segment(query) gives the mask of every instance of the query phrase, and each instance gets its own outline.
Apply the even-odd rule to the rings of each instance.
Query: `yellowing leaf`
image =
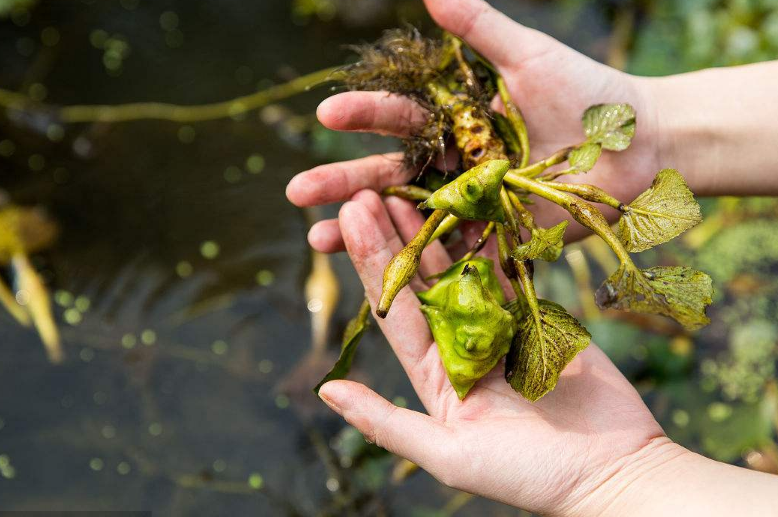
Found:
[[[563,239],[565,231],[568,225],[568,221],[564,221],[549,229],[535,228],[531,229],[531,239],[527,242],[518,246],[513,253],[513,258],[519,261],[540,259],[551,262],[556,261],[560,256],[563,246]]]
[[[644,270],[640,270],[633,266],[621,266],[612,276],[608,278],[596,292],[595,298],[599,308],[611,308],[628,311],[669,316],[690,330],[701,328],[710,322],[705,313],[706,308],[712,301],[713,288],[711,278],[706,274],[687,267],[655,267]]]
[[[359,343],[364,333],[369,326],[368,316],[370,312],[370,307],[368,301],[364,300],[357,316],[349,321],[344,332],[341,351],[339,358],[333,368],[316,386],[313,391],[318,394],[320,388],[327,382],[346,378],[349,372]]]
[[[587,172],[592,169],[601,155],[602,151],[602,145],[598,143],[587,143],[571,151],[568,161],[571,167],[576,172]]]
[[[622,151],[628,148],[635,133],[636,121],[636,115],[633,107],[628,104],[602,104],[593,106],[586,110],[583,117],[583,126],[589,142],[601,144],[603,149],[614,151]]]
[[[681,174],[672,168],[659,171],[650,188],[628,205],[619,223],[619,237],[629,252],[640,252],[669,241],[699,223],[702,219],[699,206]]]
[[[589,345],[591,337],[586,329],[560,305],[546,300],[539,300],[539,319],[529,312],[519,323],[518,329],[506,362],[506,379],[515,390],[531,401],[537,401],[556,386],[561,373],[577,354]]]

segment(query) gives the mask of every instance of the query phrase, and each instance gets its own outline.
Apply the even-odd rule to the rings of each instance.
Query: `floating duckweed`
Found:
[[[178,28],[179,22],[179,17],[176,12],[171,11],[167,11],[162,13],[159,20],[161,28],[166,31],[172,31]]]
[[[196,135],[196,131],[193,126],[188,125],[184,125],[178,129],[177,136],[180,142],[185,144],[189,144],[195,141]]]
[[[288,397],[284,395],[280,395],[276,396],[275,401],[276,406],[280,409],[286,409],[289,405],[290,402]]]
[[[82,322],[83,317],[81,312],[74,308],[68,308],[64,313],[63,317],[66,323],[72,326],[75,326]]]
[[[225,471],[227,467],[227,465],[225,461],[220,459],[218,459],[214,461],[212,466],[214,471],[218,473],[221,473]]]
[[[53,27],[47,27],[42,30],[41,35],[41,41],[45,46],[50,47],[54,47],[59,43],[60,39],[60,31]]]
[[[148,427],[148,432],[153,436],[159,436],[162,434],[163,430],[162,425],[157,422],[153,422],[155,423],[151,423]]]
[[[94,359],[95,355],[95,353],[93,349],[86,347],[81,350],[79,354],[80,359],[84,362],[90,362]]]
[[[327,479],[326,483],[326,487],[330,492],[334,492],[338,491],[340,487],[340,483],[339,482],[336,478],[332,477]]]
[[[209,241],[202,242],[200,249],[201,254],[204,258],[209,259],[215,259],[219,255],[220,251],[220,247],[218,243],[214,241]]]
[[[90,44],[94,47],[99,49],[103,49],[109,37],[108,33],[106,31],[99,29],[91,31],[89,36]]]
[[[34,154],[29,157],[28,162],[29,168],[34,171],[41,171],[45,167],[46,161],[43,155],[38,154]]]
[[[0,141],[0,156],[7,158],[12,156],[16,150],[16,146],[13,141],[6,139]]]
[[[62,290],[57,290],[54,294],[54,300],[56,304],[64,308],[70,307],[73,302],[73,296],[70,292]]]
[[[258,370],[259,368],[260,373],[267,374],[268,374],[272,371],[273,367],[273,365],[272,361],[268,360],[261,360],[258,365]]]
[[[117,466],[117,473],[121,475],[126,475],[130,473],[131,469],[131,467],[129,463],[125,462],[120,462]]]
[[[13,479],[16,473],[15,468],[11,465],[9,455],[0,455],[0,475],[7,479]]]
[[[395,406],[405,408],[407,407],[407,399],[402,396],[398,396],[394,398],[392,402]]]
[[[714,402],[709,405],[707,409],[708,415],[711,420],[715,422],[721,422],[729,418],[732,414],[733,410],[731,406],[727,404],[720,402]]]
[[[47,138],[53,142],[58,142],[63,139],[65,134],[64,129],[61,125],[57,124],[50,124],[47,128],[46,132]]]
[[[33,83],[28,89],[28,94],[32,100],[37,102],[41,102],[45,100],[48,94],[46,86],[40,83]]]
[[[677,356],[686,357],[692,354],[693,350],[693,343],[692,339],[687,336],[677,336],[671,340],[669,347],[671,352]]]
[[[156,331],[149,329],[145,329],[141,334],[141,341],[145,346],[150,346],[156,343],[157,338]]]
[[[228,351],[228,345],[225,341],[221,340],[216,340],[211,346],[212,352],[217,355],[225,355]]]
[[[102,62],[109,75],[115,77],[120,75],[122,70],[123,62],[130,54],[130,47],[128,42],[120,35],[115,35],[106,39],[102,47],[104,51]]]
[[[252,174],[259,174],[264,170],[265,166],[265,160],[263,156],[258,154],[252,154],[247,158],[246,165],[246,169]]]
[[[187,261],[180,261],[176,266],[176,274],[182,278],[186,278],[190,276],[193,272],[193,268],[191,264]]]
[[[688,412],[684,410],[680,409],[675,409],[672,414],[672,420],[675,425],[681,428],[685,428],[690,422],[690,416]]]
[[[229,183],[236,183],[240,181],[242,174],[241,169],[234,165],[232,166],[228,166],[225,170],[223,174],[225,180]]]
[[[84,296],[85,295],[80,295],[75,299],[74,304],[75,307],[79,312],[84,313],[88,311],[91,305],[91,302],[88,297]]]
[[[89,464],[90,468],[95,471],[101,471],[104,467],[104,461],[100,458],[91,458]]]
[[[252,489],[256,490],[260,490],[264,483],[263,477],[258,473],[255,472],[250,475],[248,479],[248,484]]]
[[[269,286],[274,283],[275,279],[275,275],[272,271],[264,269],[266,270],[261,270],[257,273],[256,278],[257,283],[261,286],[265,287]]]
[[[101,433],[103,437],[107,439],[111,439],[115,437],[116,435],[116,428],[111,425],[107,425],[102,428]]]
[[[10,463],[10,459],[8,455],[7,454],[3,454],[1,455],[0,456],[0,468],[8,467],[7,466],[11,464]]]
[[[19,27],[23,27],[27,25],[31,18],[31,13],[29,9],[25,8],[15,9],[11,11],[11,19],[13,23]]]
[[[130,333],[127,333],[122,336],[121,342],[122,346],[126,349],[131,349],[135,347],[137,343],[137,339],[136,336]]]

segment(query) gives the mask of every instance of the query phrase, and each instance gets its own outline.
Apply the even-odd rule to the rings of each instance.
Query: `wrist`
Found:
[[[664,436],[652,439],[638,451],[614,461],[580,488],[582,494],[575,505],[563,514],[572,517],[586,517],[591,516],[608,517],[612,516],[663,515],[653,506],[645,505],[645,500],[660,491],[662,486],[670,483],[689,469],[688,465],[696,455]]]

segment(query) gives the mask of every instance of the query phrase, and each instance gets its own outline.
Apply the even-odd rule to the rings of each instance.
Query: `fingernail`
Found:
[[[342,416],[342,411],[340,407],[332,400],[325,395],[327,394],[325,394],[320,391],[319,396],[323,402],[329,406],[333,411]]]

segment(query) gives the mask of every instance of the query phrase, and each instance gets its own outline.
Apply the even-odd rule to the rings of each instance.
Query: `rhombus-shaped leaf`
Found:
[[[640,252],[669,241],[699,223],[702,219],[699,206],[681,174],[674,169],[664,169],[657,175],[650,188],[628,205],[619,223],[619,237],[629,252]]]

